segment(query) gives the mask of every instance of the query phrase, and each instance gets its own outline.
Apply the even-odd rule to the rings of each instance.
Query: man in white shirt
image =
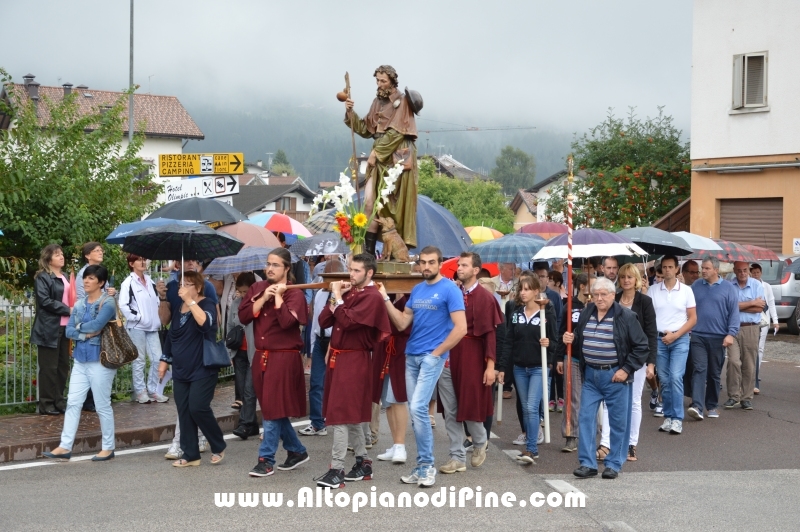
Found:
[[[762,283],[764,291],[767,308],[762,316],[762,323],[765,318],[767,323],[772,322],[775,334],[777,334],[779,324],[775,304],[774,296],[771,285],[762,280],[762,269],[760,263],[753,263],[750,267],[751,276]],[[763,359],[766,338],[770,327],[767,325],[761,328],[758,349],[758,358],[756,366],[756,382],[754,390],[754,394],[760,394],[760,366]]]
[[[664,256],[661,263],[664,280],[654,285],[647,293],[652,299],[656,315],[656,322],[658,333],[656,365],[662,391],[664,420],[659,430],[679,435],[682,431],[683,411],[683,381],[689,350],[690,333],[697,320],[694,293],[688,286],[678,281],[678,259],[674,256]],[[698,420],[703,420],[702,405],[692,405],[688,411],[690,416]]]

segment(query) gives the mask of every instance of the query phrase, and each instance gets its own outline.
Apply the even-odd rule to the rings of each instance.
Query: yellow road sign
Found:
[[[228,175],[244,173],[244,158],[243,153],[226,153],[204,154],[186,153],[188,154],[159,154],[159,173],[160,177],[177,176],[208,175]]]

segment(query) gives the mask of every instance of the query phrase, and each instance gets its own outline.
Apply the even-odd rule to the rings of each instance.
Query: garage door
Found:
[[[783,198],[760,198],[758,199],[722,199],[720,207],[720,238],[742,244],[749,244],[768,248],[778,253],[782,253],[783,217]]]

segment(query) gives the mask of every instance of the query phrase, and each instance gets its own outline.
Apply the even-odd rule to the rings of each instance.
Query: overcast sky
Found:
[[[335,109],[334,94],[343,88],[343,72],[350,71],[357,111],[364,112],[374,95],[373,71],[378,64],[392,64],[399,72],[400,84],[421,91],[426,104],[422,115],[474,126],[513,125],[570,131],[581,130],[601,122],[610,106],[620,115],[635,105],[640,115],[656,115],[656,106],[663,104],[686,134],[689,128],[691,56],[691,0],[545,0],[440,0],[385,2],[354,0],[333,1],[273,0],[135,0],[135,81],[142,92],[175,95],[189,107],[199,105],[258,109],[274,105],[307,105]],[[86,84],[92,88],[118,90],[128,85],[129,51],[129,2],[125,0],[0,0],[2,17],[0,64],[18,81],[30,71],[42,85]]]

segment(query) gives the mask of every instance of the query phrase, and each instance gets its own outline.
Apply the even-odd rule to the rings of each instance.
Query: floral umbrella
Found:
[[[747,250],[751,252],[758,260],[770,260],[779,261],[780,259],[776,253],[772,250],[767,248],[751,245],[746,245],[742,246]]]

